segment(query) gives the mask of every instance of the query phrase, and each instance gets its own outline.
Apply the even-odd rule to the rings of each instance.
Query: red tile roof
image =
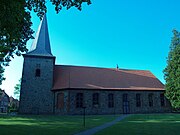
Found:
[[[53,90],[64,89],[70,88],[89,89],[98,89],[125,90],[164,90],[164,86],[150,71],[142,70],[130,70],[122,69],[102,68],[92,67],[74,66],[56,65],[54,71],[54,81]]]

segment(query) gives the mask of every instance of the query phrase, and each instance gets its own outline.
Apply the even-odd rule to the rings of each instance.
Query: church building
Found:
[[[72,115],[79,115],[83,114],[83,110],[85,109],[86,114],[105,114],[150,113],[162,113],[171,111],[171,107],[169,102],[164,96],[165,89],[163,84],[148,70],[134,70],[114,68],[108,68],[92,67],[80,66],[58,65],[55,64],[55,56],[52,55],[48,31],[46,14],[41,22],[30,51],[23,55],[24,59],[20,97],[20,102],[19,113],[24,114],[49,114]]]

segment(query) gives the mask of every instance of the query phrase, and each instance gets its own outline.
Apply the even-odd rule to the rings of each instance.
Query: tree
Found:
[[[14,94],[15,98],[19,100],[20,94],[21,84],[21,80],[23,79],[20,79],[18,84],[15,85],[14,90]]]
[[[42,18],[44,14],[47,11],[46,2],[45,0],[0,0],[0,10],[1,8],[0,17],[0,85],[5,78],[3,77],[4,69],[5,67],[9,65],[9,63],[11,60],[11,58],[14,58],[14,55],[20,56],[23,52],[27,52],[26,44],[28,40],[33,38],[32,34],[35,32],[31,29],[32,24],[30,12],[32,11],[36,12],[38,17]],[[55,6],[55,10],[58,14],[62,8],[65,7],[66,9],[70,9],[71,7],[75,7],[79,10],[83,9],[82,8],[82,3],[92,4],[90,0],[50,0],[50,2]]]
[[[169,99],[172,106],[174,108],[179,110],[180,108],[180,33],[178,31],[174,30],[173,31],[173,35],[170,47],[170,51],[167,60],[167,66],[164,70],[164,77],[166,82],[165,87],[166,92],[165,93],[166,97]]]
[[[23,52],[27,51],[26,46],[27,41],[32,38],[33,31],[31,28],[32,25],[30,13],[28,10],[27,12],[25,6],[25,1],[23,0],[12,0],[14,1],[8,0],[0,0],[0,10],[1,8],[0,17],[0,62],[0,85],[2,82],[2,80],[6,79],[3,77],[4,67],[9,65],[10,59],[11,57],[12,59],[15,53],[18,56],[20,56],[22,52]]]

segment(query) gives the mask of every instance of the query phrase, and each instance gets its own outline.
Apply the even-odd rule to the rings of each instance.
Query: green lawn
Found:
[[[110,115],[104,115],[98,116],[100,115],[94,116],[87,116],[86,119],[86,126],[84,129],[83,125],[83,121],[82,116],[42,116],[44,115],[36,116],[14,116],[0,115],[0,134],[3,135],[58,135],[56,134],[63,135],[70,135],[86,129],[91,128],[95,126],[100,125],[106,122],[108,122],[113,120],[118,116]]]
[[[97,133],[96,135],[180,135],[180,114],[148,114],[146,115],[132,115],[117,123],[117,124],[103,130]]]

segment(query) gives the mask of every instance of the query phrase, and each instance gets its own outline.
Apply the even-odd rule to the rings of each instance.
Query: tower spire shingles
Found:
[[[52,56],[51,50],[49,37],[48,30],[48,26],[47,21],[46,14],[45,14],[39,26],[38,31],[37,30],[36,36],[30,50],[27,54],[27,55],[31,55],[46,56]]]

